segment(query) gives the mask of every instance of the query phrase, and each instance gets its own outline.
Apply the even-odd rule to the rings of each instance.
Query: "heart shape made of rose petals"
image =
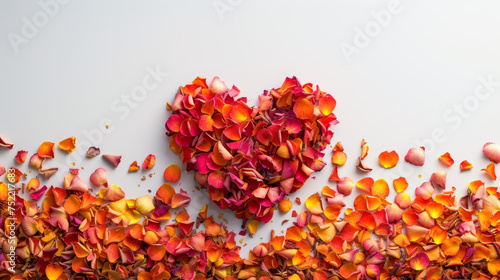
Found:
[[[240,92],[236,86],[230,88],[216,76],[208,86],[205,79],[198,77],[192,83],[179,88],[172,105],[166,104],[172,112],[166,123],[167,135],[171,136],[170,148],[179,155],[187,171],[195,170],[194,179],[208,192],[210,199],[222,209],[228,208],[235,211],[236,217],[246,221],[254,219],[261,222],[268,222],[273,216],[273,206],[282,200],[284,196],[301,188],[313,172],[321,170],[326,164],[322,152],[330,142],[334,132],[329,130],[330,125],[339,123],[333,111],[337,103],[332,96],[309,83],[301,85],[296,77],[286,78],[281,87],[265,91],[259,98],[259,107],[248,107],[246,98],[237,98]]]

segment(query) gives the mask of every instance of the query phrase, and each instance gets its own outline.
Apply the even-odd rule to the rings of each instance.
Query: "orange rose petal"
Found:
[[[487,264],[488,271],[493,275],[496,276],[499,274],[500,270],[500,259],[491,259]]]
[[[370,177],[366,177],[360,180],[356,183],[356,187],[362,191],[371,194],[371,190],[374,183],[374,180]]]
[[[332,205],[328,205],[324,210],[324,213],[327,219],[334,221],[337,219],[341,212],[342,206],[333,204]]]
[[[429,234],[430,230],[426,228],[416,225],[412,225],[414,226],[408,226],[407,229],[406,235],[407,235],[410,242],[418,242],[423,240],[426,239],[428,234]]]
[[[454,164],[454,161],[450,154],[447,151],[446,153],[440,156],[439,157],[440,162],[446,166],[450,167],[451,166]]]
[[[56,280],[60,278],[58,277],[61,277],[63,273],[63,268],[58,264],[48,264],[45,269],[45,274],[49,280]]]
[[[473,168],[473,165],[466,160],[465,160],[460,163],[460,170],[462,171],[469,170]]]
[[[442,215],[444,211],[444,208],[442,204],[434,202],[432,202],[426,205],[426,211],[429,215],[431,217],[434,219],[436,219]]]
[[[359,225],[367,229],[367,230],[371,230],[375,229],[376,225],[376,223],[375,219],[371,213],[369,212],[363,212],[358,222],[358,226]]]
[[[278,207],[281,213],[286,213],[292,208],[293,204],[290,200],[286,199],[282,199],[278,204]]]
[[[37,153],[39,157],[44,158],[54,158],[54,143],[50,142],[43,142],[39,148]]]
[[[345,279],[351,279],[350,277],[354,275],[358,270],[356,265],[350,262],[346,262],[341,266],[339,270],[339,274]]]
[[[430,236],[437,245],[444,243],[442,242],[448,238],[448,236],[447,232],[437,225],[435,225],[431,228],[430,232]]]
[[[293,111],[297,117],[297,118],[307,120],[312,118],[314,111],[314,106],[308,99],[304,98],[301,99],[297,101],[296,100],[294,107],[293,106]]]
[[[472,194],[476,194],[478,190],[481,186],[484,186],[484,182],[483,182],[480,180],[476,180],[469,183],[468,188],[471,192]]]
[[[405,191],[408,186],[408,184],[407,180],[403,177],[399,177],[399,178],[393,180],[393,184],[394,188],[395,189],[397,193],[401,193],[401,192]]]
[[[329,94],[327,94],[325,95],[319,99],[319,109],[321,113],[325,116],[327,116],[331,114],[335,108],[336,106],[336,100]]]
[[[148,256],[154,261],[161,261],[165,255],[167,251],[166,252],[166,248],[164,244],[153,244],[155,245],[150,245],[147,250]]]
[[[385,151],[379,155],[379,162],[382,167],[386,168],[386,169],[395,167],[397,164],[399,160],[399,155],[394,151],[389,152]]]
[[[250,117],[251,109],[246,106],[240,105],[242,104],[238,104],[234,106],[230,114],[231,119],[239,123],[242,123],[250,120]]]
[[[319,214],[323,213],[323,209],[319,193],[315,193],[307,198],[305,202],[305,205],[308,210],[312,213],[315,214]]]
[[[73,152],[76,148],[76,139],[75,137],[71,137],[69,138],[68,138],[59,142],[59,148],[69,153]]]
[[[164,174],[164,178],[168,181],[177,182],[180,180],[181,176],[181,171],[180,167],[176,164],[172,164],[165,169]]]
[[[26,187],[26,189],[30,192],[35,190],[39,188],[40,184],[40,183],[39,179],[35,178],[31,178]]]
[[[446,240],[441,244],[441,248],[443,252],[446,256],[455,256],[458,252],[459,251],[461,242],[459,238],[458,237],[454,237]]]
[[[171,203],[171,201],[176,192],[175,191],[173,187],[170,184],[166,183],[165,182],[157,191],[155,197],[164,203],[167,204]]]
[[[330,181],[340,181],[340,179],[338,173],[338,166],[335,166],[330,175],[329,178]]]
[[[485,169],[481,169],[481,171],[485,171],[486,173],[491,179],[496,180],[497,178],[495,170],[495,166],[494,163],[490,163]]]
[[[139,170],[140,169],[138,165],[137,161],[135,161],[131,163],[129,167],[128,172],[135,172]]]
[[[335,151],[332,156],[332,160],[331,158],[333,164],[341,166],[345,164],[347,159],[347,154],[342,151]]]
[[[327,224],[322,226],[321,226],[317,229],[317,233],[321,240],[326,243],[330,243],[333,239],[336,233],[336,230],[333,224]]]
[[[371,194],[374,196],[386,197],[388,196],[390,192],[389,187],[387,183],[384,179],[377,179],[373,184],[371,188]]]
[[[68,214],[72,215],[76,213],[80,210],[81,205],[81,201],[79,197],[73,194],[69,196],[64,203],[64,208]]]
[[[418,216],[413,209],[409,209],[405,211],[402,216],[403,222],[408,226],[413,226],[417,224]]]
[[[334,198],[336,196],[336,192],[334,190],[327,186],[326,186],[322,188],[322,195],[327,197],[328,198]]]

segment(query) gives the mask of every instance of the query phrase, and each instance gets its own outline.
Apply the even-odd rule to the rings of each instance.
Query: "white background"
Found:
[[[302,83],[312,82],[333,95],[337,101],[335,112],[341,123],[334,127],[334,143],[341,140],[348,155],[347,165],[339,169],[340,176],[349,176],[356,181],[366,175],[358,172],[355,165],[363,137],[371,148],[366,163],[375,169],[369,176],[387,179],[392,189],[391,176],[406,176],[410,184],[408,191],[413,197],[415,189],[435,171],[448,171],[448,188],[455,186],[459,195],[464,195],[468,182],[479,178],[491,186],[498,186],[481,171],[489,163],[480,150],[486,141],[500,142],[500,87],[497,83],[489,92],[482,88],[481,100],[474,96],[476,88],[481,87],[480,77],[500,82],[500,20],[497,1],[310,1],[186,1],[71,1],[64,3],[45,1],[37,2],[1,1],[0,6],[0,119],[0,135],[15,143],[14,150],[0,149],[0,160],[6,167],[17,166],[12,158],[20,148],[33,154],[43,141],[57,142],[71,136],[77,137],[78,148],[71,156],[57,149],[56,158],[46,163],[46,167],[58,166],[61,170],[47,183],[60,186],[71,162],[83,168],[81,177],[89,184],[88,175],[101,165],[108,169],[110,182],[122,187],[130,199],[153,192],[164,182],[162,174],[167,165],[181,162],[169,148],[164,126],[167,117],[166,102],[172,102],[178,86],[190,83],[197,75],[210,78],[217,75],[229,85],[235,84],[253,105],[263,90],[280,86],[286,76],[297,76]],[[122,100],[149,75],[147,68],[157,68],[168,73],[133,109]],[[219,215],[216,206],[207,200],[204,192],[191,192],[195,185],[192,174],[184,172],[181,182],[173,185],[178,191],[181,187],[193,194],[189,212],[194,215],[207,202],[212,214]],[[123,155],[122,162],[116,170],[100,158],[87,159],[79,155],[86,153],[85,141],[95,141],[102,153]],[[332,166],[328,165],[296,193],[302,200],[327,185]],[[140,164],[150,152],[158,157],[153,177],[143,181],[139,179],[150,172],[127,173],[128,165],[136,159]],[[291,217],[276,213],[272,223],[261,226],[255,239],[244,238],[248,248],[268,239],[270,228],[282,230],[281,220]],[[403,161],[406,150],[416,145],[426,145],[427,161],[425,167],[412,167]],[[386,150],[397,150],[401,160],[397,167],[387,171],[378,166],[378,154]],[[450,168],[444,168],[436,157],[449,151],[457,162]],[[239,232],[241,222],[225,211],[229,229]],[[464,158],[474,164],[474,170],[460,174],[458,165]],[[348,56],[342,51],[348,44],[355,53]],[[382,25],[376,21],[377,15],[387,15]],[[454,110],[465,105],[463,116]],[[26,163],[18,168],[26,172],[30,169]],[[353,194],[346,199],[348,206],[352,206]],[[328,147],[326,160],[329,164],[331,153]],[[299,212],[303,210],[303,205],[293,207]]]

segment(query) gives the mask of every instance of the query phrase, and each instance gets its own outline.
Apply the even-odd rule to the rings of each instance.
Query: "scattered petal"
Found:
[[[151,168],[154,167],[156,158],[155,155],[149,154],[145,159],[143,163],[142,164],[142,168],[146,170]]]
[[[181,171],[180,167],[176,164],[172,164],[165,169],[164,173],[164,177],[167,181],[178,182],[180,179],[181,175]]]
[[[451,166],[454,164],[454,160],[453,159],[449,153],[450,152],[446,152],[446,153],[440,156],[439,157],[440,162],[446,166],[450,167]]]
[[[415,148],[410,148],[406,156],[405,157],[405,161],[406,161],[416,166],[423,166],[425,161],[425,148],[423,147],[417,147]]]
[[[117,167],[121,161],[121,156],[112,155],[104,154],[103,157],[105,159],[115,167]]]
[[[382,167],[386,168],[386,169],[395,167],[397,164],[399,160],[399,155],[394,151],[389,152],[385,151],[379,155],[379,162]]]
[[[59,148],[69,153],[73,152],[76,148],[76,137],[72,137],[68,138],[59,142]]]

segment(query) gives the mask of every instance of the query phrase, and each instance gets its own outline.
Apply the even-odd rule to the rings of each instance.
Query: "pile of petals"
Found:
[[[0,256],[0,279],[172,279],[214,279],[215,275],[225,275],[236,268],[238,263],[243,266],[235,239],[235,233],[227,232],[224,226],[215,223],[213,217],[207,217],[207,207],[203,207],[194,223],[184,209],[191,200],[185,191],[176,192],[170,184],[166,183],[159,187],[154,197],[147,195],[134,199],[125,199],[125,194],[121,188],[115,185],[108,185],[106,171],[100,167],[89,178],[95,186],[103,186],[95,196],[91,194],[89,186],[85,185],[74,169],[65,177],[61,187],[50,186],[40,207],[36,202],[26,200],[16,194],[15,206],[7,207],[9,197],[7,184],[0,182],[0,194],[2,214],[0,229],[0,242],[5,253]],[[11,271],[9,251],[11,246],[15,246],[15,270]],[[172,218],[171,209],[181,210]],[[15,219],[15,229],[9,226],[12,222],[11,218]],[[15,236],[15,243],[10,242],[9,236]],[[197,230],[201,224],[205,225],[203,230]]]
[[[195,179],[202,187],[206,188],[211,199],[222,209],[228,208],[235,211],[237,217],[245,221],[253,219],[267,223],[273,216],[273,206],[289,194],[300,188],[313,172],[321,170],[325,165],[321,151],[329,144],[333,134],[329,129],[329,125],[337,123],[336,117],[332,112],[337,103],[333,97],[310,84],[301,85],[295,77],[286,79],[281,87],[264,92],[259,98],[259,107],[248,107],[246,98],[235,99],[240,92],[235,86],[229,88],[216,76],[208,87],[206,80],[198,77],[190,84],[179,88],[173,104],[167,106],[173,112],[166,122],[167,135],[171,136],[170,146],[173,151],[179,154],[188,171],[195,170]]]
[[[247,259],[241,258],[234,234],[207,216],[207,206],[203,207],[194,222],[184,209],[191,200],[184,191],[176,192],[170,184],[166,183],[159,187],[154,197],[147,195],[134,199],[125,199],[125,193],[117,186],[108,184],[105,169],[99,168],[89,177],[94,186],[103,186],[94,197],[74,169],[65,177],[61,187],[50,186],[41,206],[17,196],[14,216],[17,222],[13,233],[6,218],[10,214],[3,202],[0,230],[0,243],[4,250],[9,250],[8,236],[15,236],[15,273],[11,272],[5,254],[0,255],[0,279],[182,279],[187,280],[220,279],[228,280],[245,279],[269,280],[274,279],[304,280],[341,279],[497,279],[500,269],[500,248],[498,227],[500,223],[500,194],[495,187],[488,187],[480,180],[470,182],[467,195],[457,199],[453,189],[436,194],[435,182],[425,182],[414,190],[417,197],[413,201],[405,191],[409,185],[402,176],[392,182],[397,194],[394,204],[386,200],[390,192],[389,184],[383,179],[362,178],[355,186],[362,192],[356,197],[353,208],[345,208],[341,195],[328,186],[304,200],[305,211],[298,214],[295,224],[278,236],[273,229],[269,242],[261,243],[251,250]],[[5,202],[8,198],[8,187],[0,182],[0,199]],[[173,218],[170,209],[180,210]]]

